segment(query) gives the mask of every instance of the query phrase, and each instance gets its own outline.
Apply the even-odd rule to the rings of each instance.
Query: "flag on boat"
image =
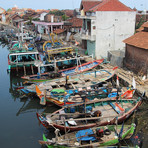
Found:
[[[136,83],[134,77],[133,78],[132,85],[134,90],[135,88],[136,90]]]
[[[119,88],[119,79],[117,75],[116,84]]]

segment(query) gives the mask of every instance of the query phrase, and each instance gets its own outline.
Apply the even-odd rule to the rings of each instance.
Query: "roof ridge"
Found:
[[[89,10],[93,10],[96,11],[98,9],[99,5],[100,7],[109,1],[111,0],[102,0],[100,3],[95,6],[94,5],[94,9],[93,7]],[[95,10],[95,8],[96,8],[96,9]]]
[[[121,0],[103,0],[102,2],[93,8],[89,9],[91,10],[98,11],[96,10],[100,11],[98,9],[102,7],[107,4],[107,3],[112,1],[116,2],[122,6],[123,6],[128,9],[126,10],[129,11],[135,11],[133,10],[132,9],[121,2],[119,1]],[[117,11],[116,9],[115,11]],[[121,11],[122,11],[122,10],[121,9]],[[125,11],[125,10],[124,9],[124,11]]]

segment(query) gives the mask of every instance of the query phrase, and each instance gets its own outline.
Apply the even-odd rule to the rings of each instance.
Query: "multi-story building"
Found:
[[[93,54],[95,58],[107,57],[107,52],[113,50],[121,50],[125,49],[125,45],[122,41],[127,38],[134,34],[135,28],[135,24],[136,12],[130,8],[126,6],[118,0],[82,0],[81,3],[80,7],[81,15],[78,17],[83,19],[83,25],[81,33],[82,45],[83,48],[87,50],[88,54]]]

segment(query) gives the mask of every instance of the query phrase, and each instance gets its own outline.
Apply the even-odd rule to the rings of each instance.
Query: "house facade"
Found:
[[[54,30],[59,29],[63,29],[63,26],[64,24],[61,17],[59,16],[55,16],[50,14],[46,14],[44,18],[44,21],[32,21],[33,25],[34,23],[36,27],[36,29],[39,33],[44,34],[53,33]]]
[[[1,20],[4,24],[6,21],[6,16],[5,15],[6,13],[5,9],[4,9],[0,7],[0,22]]]
[[[88,54],[92,54],[97,58],[107,57],[107,55],[108,51],[115,50],[121,50],[125,49],[125,45],[122,41],[128,37],[129,37],[134,34],[135,28],[135,26],[136,12],[134,11],[117,0],[82,0],[80,8],[81,12],[81,16],[79,17],[83,19],[82,36],[81,34],[82,43],[82,47],[87,50]]]
[[[44,21],[44,18],[46,14],[47,16],[47,12],[41,12],[39,17],[40,21]]]
[[[126,45],[125,55],[124,64],[125,66],[136,73],[139,73],[141,75],[148,75],[148,22],[147,22],[143,24],[144,29],[143,30],[126,39],[123,41]]]
[[[79,18],[73,17],[73,18],[66,20],[69,22],[70,22],[71,25],[69,27],[69,31],[73,33],[79,33],[81,31],[83,23],[83,20]]]

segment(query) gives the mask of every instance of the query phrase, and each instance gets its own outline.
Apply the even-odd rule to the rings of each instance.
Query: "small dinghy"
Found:
[[[49,148],[56,147],[60,148],[73,147],[100,147],[114,145],[120,142],[121,140],[128,139],[132,136],[135,130],[135,126],[137,126],[133,123],[130,125],[123,125],[125,124],[119,125],[110,125],[98,127],[95,127],[90,129],[80,130],[76,132],[67,133],[61,136],[58,130],[55,131],[56,137],[51,139],[51,140],[46,138],[44,134],[43,135],[43,141],[39,140],[39,142],[41,145],[45,145]]]

